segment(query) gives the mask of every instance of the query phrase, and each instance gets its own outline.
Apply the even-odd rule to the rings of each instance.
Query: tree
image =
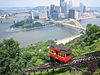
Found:
[[[35,26],[38,27],[43,25],[39,22],[35,22]]]
[[[100,32],[100,26],[89,24],[88,24],[86,29],[86,33],[87,35],[96,34],[98,32]]]
[[[15,75],[21,73],[21,62],[19,60],[20,56],[20,52],[19,43],[15,41],[11,38],[11,39],[4,40],[1,44],[0,42],[0,75]]]
[[[97,40],[100,36],[100,26],[92,25],[93,24],[88,24],[86,29],[86,33],[84,41],[85,41],[87,46],[93,44],[94,43],[93,40]]]

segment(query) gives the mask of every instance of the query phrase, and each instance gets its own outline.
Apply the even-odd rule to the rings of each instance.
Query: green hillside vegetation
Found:
[[[32,66],[37,65],[43,64],[49,62],[50,60],[48,52],[48,49],[49,51],[48,46],[49,46],[53,44],[55,44],[55,42],[51,40],[49,40],[45,42],[39,42],[36,44],[29,45],[28,47],[21,48],[19,47],[19,43],[11,38],[12,39],[7,39],[0,43],[0,75],[28,75],[30,74],[26,74],[22,72],[22,70],[23,68]],[[73,52],[72,53],[73,57],[78,56],[82,54],[89,53],[95,51],[100,51],[100,26],[92,25],[93,24],[88,24],[86,29],[86,33],[79,37],[64,45],[67,48],[71,48]],[[52,74],[49,75],[73,75],[67,70],[57,69],[57,72],[56,72]],[[76,75],[81,75],[79,71],[78,70]],[[97,73],[99,71],[100,73],[100,69],[97,69]],[[32,72],[31,75],[34,75]],[[38,71],[37,74],[39,74]],[[88,73],[87,75],[89,75]]]
[[[1,43],[0,44],[0,75],[11,75],[22,74],[21,70],[22,64],[22,62],[20,60],[20,52],[21,48],[20,50],[19,46],[18,42],[17,42],[12,39],[7,39],[9,40],[5,40]]]
[[[99,50],[100,52],[100,26],[92,25],[93,24],[88,24],[86,29],[86,33],[83,35],[75,39],[70,42],[65,44],[65,47],[69,47],[72,48],[73,52],[73,56],[76,56],[86,53],[97,51]]]
[[[36,22],[34,23],[32,19],[27,19],[19,22],[18,22],[11,26],[12,29],[12,27],[15,28],[31,28],[43,26],[42,25],[40,22]]]

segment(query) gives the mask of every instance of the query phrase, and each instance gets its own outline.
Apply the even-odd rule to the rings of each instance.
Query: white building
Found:
[[[81,13],[79,11],[75,11],[75,19],[79,20],[81,17]]]
[[[32,10],[31,14],[31,18],[34,19],[34,12]]]
[[[65,17],[64,13],[59,13],[59,18],[65,18]]]
[[[32,19],[36,19],[43,20],[47,20],[48,18],[47,12],[34,12],[36,13],[32,13]]]
[[[0,19],[5,19],[7,15],[0,15]]]

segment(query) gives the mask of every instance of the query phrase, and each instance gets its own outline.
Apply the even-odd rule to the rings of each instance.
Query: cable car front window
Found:
[[[65,57],[65,55],[63,54],[61,54],[61,57]]]
[[[56,51],[52,50],[50,50],[51,53],[56,54]]]

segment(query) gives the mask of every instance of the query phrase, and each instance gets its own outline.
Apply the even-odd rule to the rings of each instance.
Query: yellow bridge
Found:
[[[80,30],[85,31],[86,29],[82,27],[82,26],[79,22],[74,19],[63,19],[65,20],[60,20],[58,21],[52,20],[54,23],[59,24],[66,26],[70,26]]]

